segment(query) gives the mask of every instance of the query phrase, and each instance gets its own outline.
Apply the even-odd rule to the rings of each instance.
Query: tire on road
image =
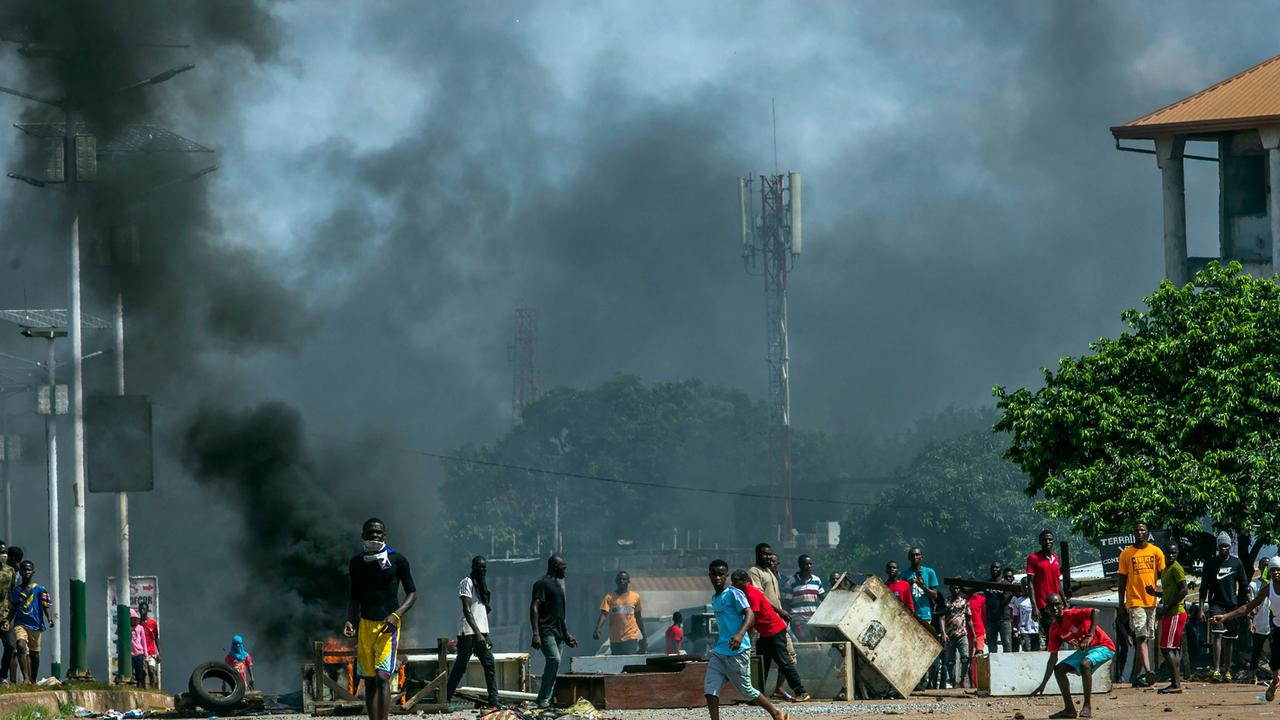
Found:
[[[210,711],[220,711],[233,709],[241,705],[247,688],[243,677],[228,664],[214,661],[204,663],[196,667],[190,678],[188,688],[191,695],[199,706]],[[221,681],[230,687],[230,692],[225,694],[212,692],[204,687],[205,679]]]

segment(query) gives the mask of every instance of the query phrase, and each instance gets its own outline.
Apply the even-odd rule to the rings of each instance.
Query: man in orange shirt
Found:
[[[1146,687],[1152,685],[1153,675],[1148,654],[1148,640],[1155,636],[1155,611],[1158,597],[1156,592],[1157,578],[1166,566],[1164,554],[1156,545],[1149,542],[1150,533],[1145,522],[1136,522],[1133,527],[1135,543],[1124,550],[1119,559],[1118,571],[1119,585],[1119,617],[1127,619],[1127,624],[1119,624],[1132,636],[1135,653],[1132,681],[1135,687]]]
[[[616,587],[614,592],[607,593],[600,605],[600,614],[593,633],[593,639],[600,639],[602,626],[607,619],[609,623],[610,651],[611,655],[628,655],[647,652],[647,641],[642,614],[642,602],[639,594],[629,590],[630,577],[626,571],[619,571],[615,579]]]

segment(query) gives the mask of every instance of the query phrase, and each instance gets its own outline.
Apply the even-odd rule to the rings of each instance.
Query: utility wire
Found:
[[[406,453],[447,461],[526,472],[532,474],[570,478],[619,485],[730,496],[773,500],[776,496],[765,493],[727,490],[635,480],[549,469],[453,455],[412,448],[394,448]],[[848,506],[876,507],[880,503],[842,500],[825,498],[791,497],[793,502],[809,502]],[[894,505],[894,509],[910,509],[923,510],[932,509],[922,506]],[[307,433],[328,440],[343,440],[339,437],[315,433]],[[891,482],[894,478],[863,478],[881,482]]]
[[[557,470],[454,455],[401,446],[391,446],[391,449],[404,453],[459,463],[519,471],[537,475],[568,478],[617,485],[690,492],[725,496],[772,500],[776,496],[766,493],[728,490],[625,479],[613,477]],[[879,507],[881,503],[823,498],[793,497],[792,502],[807,502],[856,507]],[[313,432],[305,432],[310,436],[328,441],[355,442],[344,437]],[[896,504],[888,507],[907,510],[931,510],[935,507]],[[882,483],[894,482],[897,478],[885,477],[860,478]],[[153,405],[175,406],[153,402]]]

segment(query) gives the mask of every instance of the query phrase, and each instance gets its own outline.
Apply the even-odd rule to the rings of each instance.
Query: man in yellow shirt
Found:
[[[1135,650],[1134,666],[1132,678],[1134,687],[1147,687],[1152,684],[1153,676],[1148,651],[1148,640],[1155,636],[1155,620],[1157,600],[1156,586],[1158,577],[1166,567],[1165,557],[1160,548],[1149,542],[1150,533],[1145,522],[1136,522],[1133,527],[1135,542],[1121,553],[1118,566],[1120,617],[1127,618],[1127,624],[1121,623],[1120,627],[1126,630],[1131,637]]]
[[[642,611],[642,602],[639,594],[629,590],[630,577],[626,571],[620,571],[616,577],[616,590],[606,594],[600,605],[600,614],[592,637],[598,640],[603,622],[609,620],[610,654],[615,655],[628,655],[647,652],[647,635],[644,630]]]

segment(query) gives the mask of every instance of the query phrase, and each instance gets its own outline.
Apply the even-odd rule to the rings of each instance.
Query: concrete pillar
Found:
[[[1176,285],[1183,286],[1189,279],[1186,271],[1187,261],[1187,250],[1183,152],[1185,147],[1185,138],[1175,136],[1155,139],[1157,163],[1162,172],[1163,199],[1165,276]]]
[[[1271,272],[1274,273],[1280,270],[1280,192],[1277,192],[1277,184],[1280,180],[1280,126],[1274,126],[1259,129],[1260,138],[1268,156],[1268,212],[1270,224],[1271,240]]]

